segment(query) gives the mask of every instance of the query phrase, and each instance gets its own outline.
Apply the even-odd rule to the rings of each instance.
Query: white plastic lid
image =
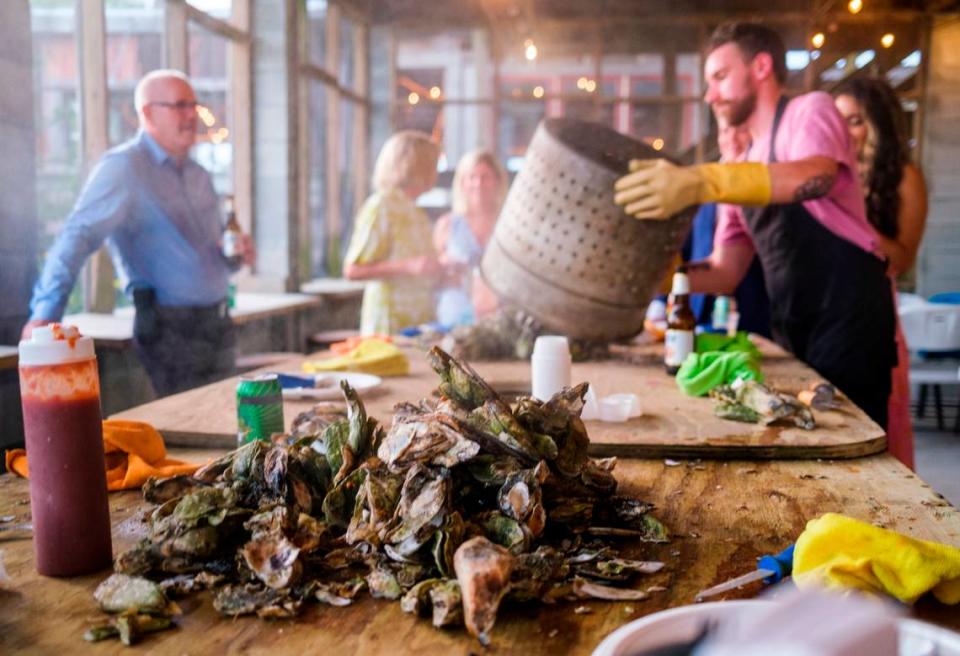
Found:
[[[672,282],[672,288],[671,293],[675,295],[678,294],[689,294],[690,289],[688,276],[684,273],[679,272],[674,274]]]
[[[19,366],[49,365],[83,361],[95,358],[94,342],[93,338],[81,336],[78,329],[74,326],[63,326],[59,322],[33,328],[30,340],[19,341]]]
[[[550,335],[538,336],[535,342],[532,356],[538,358],[551,358],[570,359],[569,343],[567,337],[563,336]]]

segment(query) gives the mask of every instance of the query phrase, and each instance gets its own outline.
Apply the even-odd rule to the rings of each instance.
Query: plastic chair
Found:
[[[943,304],[949,304],[956,305],[960,304],[960,292],[942,292],[930,296],[928,300],[930,303]]]
[[[948,354],[960,350],[960,305],[928,303],[923,305],[913,305],[899,309],[900,322],[909,349],[913,352],[921,352],[926,355]],[[956,358],[931,360],[921,359],[910,361],[910,382],[922,386],[918,407],[918,417],[922,416],[926,400],[924,386],[933,385],[938,429],[943,431],[943,407],[941,393],[941,385],[960,385],[960,367]],[[960,410],[953,430],[960,433]]]
[[[927,299],[917,294],[902,292],[898,292],[896,295],[897,305],[898,311],[903,310],[909,307],[922,306],[928,303]]]

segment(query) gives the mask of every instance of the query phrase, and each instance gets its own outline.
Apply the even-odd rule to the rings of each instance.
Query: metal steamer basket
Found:
[[[646,308],[684,239],[694,212],[694,207],[664,221],[639,221],[628,216],[613,201],[615,180],[627,172],[629,160],[663,157],[649,146],[598,124],[568,119],[546,119],[540,123],[530,144],[522,168],[512,184],[492,238],[481,263],[482,276],[501,299],[525,310],[546,328],[577,339],[608,340],[633,336],[641,331]]]

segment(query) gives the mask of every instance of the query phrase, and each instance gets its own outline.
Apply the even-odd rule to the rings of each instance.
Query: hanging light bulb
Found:
[[[652,148],[657,151],[662,150],[665,144],[662,138],[656,137],[651,143]]]
[[[533,96],[538,99],[543,97],[545,92],[544,87],[538,85],[533,88],[532,93]]]
[[[848,5],[848,11],[852,14],[856,14],[860,12],[863,8],[863,0],[849,0]]]
[[[586,83],[585,90],[589,93],[593,93],[596,89],[596,81],[591,79]]]
[[[524,52],[525,58],[529,61],[533,61],[537,58],[538,50],[532,39],[527,38],[524,42]]]
[[[415,92],[411,92],[408,96],[408,103],[411,105],[415,105],[419,103],[420,99],[419,94]]]
[[[587,86],[589,80],[585,77],[581,76],[577,81],[577,88],[581,90],[585,90]]]
[[[430,88],[429,94],[431,99],[436,100],[440,98],[442,93],[441,89],[437,85]]]
[[[881,38],[881,45],[885,48],[889,48],[893,45],[895,41],[895,37],[893,33],[885,33]]]
[[[825,36],[823,32],[816,32],[811,38],[811,44],[817,49],[822,48],[825,42]]]

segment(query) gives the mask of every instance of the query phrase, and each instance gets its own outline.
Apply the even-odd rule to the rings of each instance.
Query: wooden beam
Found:
[[[106,29],[103,3],[99,0],[78,0],[76,8],[79,26],[78,43],[80,70],[83,164],[84,171],[88,173],[109,147],[108,118],[108,96],[106,62]],[[85,312],[111,313],[115,305],[114,270],[106,249],[102,248],[89,261],[83,277],[83,301]]]
[[[249,37],[252,11],[251,0],[232,0],[231,21],[244,38],[231,38],[229,47],[230,67],[230,79],[228,89],[228,103],[231,108],[231,140],[233,148],[233,173],[234,205],[238,220],[245,233],[253,235],[255,227],[253,212],[253,132],[252,109],[253,105],[252,84],[252,45]]]
[[[369,163],[368,156],[369,132],[369,117],[370,111],[368,102],[354,103],[352,145],[354,184],[353,191],[357,209],[368,194]],[[369,99],[369,26],[365,23],[358,23],[354,37],[354,70],[353,91],[358,98]]]
[[[342,97],[345,97],[356,103],[369,107],[370,103],[368,96],[361,96],[352,88],[342,86],[335,76],[321,67],[310,62],[301,61],[299,68],[301,73],[313,79],[329,86],[335,87]]]
[[[572,25],[587,27],[599,25],[605,28],[613,28],[626,31],[652,27],[695,27],[700,24],[712,26],[727,22],[756,21],[769,25],[785,25],[790,26],[809,23],[811,12],[803,11],[691,11],[682,13],[652,12],[632,12],[624,14],[587,15],[565,18],[556,18],[540,14],[535,27],[537,31]],[[485,22],[466,23],[458,17],[434,18],[420,16],[391,20],[373,20],[374,24],[387,24],[398,29],[412,29],[426,31],[438,31],[482,26],[486,24],[499,31],[511,28],[511,21],[485,11]],[[845,10],[824,13],[819,18],[826,23],[848,24],[913,22],[933,14],[929,12],[910,10],[864,10],[855,16]],[[584,7],[594,8],[592,4],[584,3]],[[487,0],[482,5],[486,11]]]
[[[339,141],[340,127],[340,94],[339,87],[328,88],[326,94],[327,107],[326,118],[326,181],[326,193],[327,197],[326,210],[326,243],[327,261],[332,270],[328,272],[332,275],[340,275],[340,239],[342,230],[339,163],[340,153]],[[339,28],[340,11],[338,5],[332,4],[328,6],[326,21],[326,55],[323,69],[339,74],[340,63]]]
[[[923,150],[925,146],[924,140],[926,119],[926,112],[928,104],[929,60],[932,48],[933,17],[926,17],[922,23],[920,44],[921,60],[918,73],[917,90],[919,94],[917,110],[914,123],[915,150],[912,154],[914,162],[918,165],[923,161]]]
[[[185,9],[187,20],[199,24],[207,30],[230,40],[247,42],[250,38],[249,33],[249,8],[241,9],[238,14],[235,4],[243,4],[244,0],[233,0],[234,7],[231,11],[231,22],[225,21],[215,17],[189,4],[185,5]],[[242,18],[245,13],[247,17],[247,29],[242,28],[237,22],[237,17]]]
[[[299,11],[301,0],[285,0],[284,13],[284,41],[287,64],[283,73],[286,78],[286,114],[288,126],[287,131],[286,157],[287,161],[287,211],[283,228],[286,236],[287,256],[287,274],[284,288],[288,292],[298,292],[302,281],[299,255],[300,243],[298,238],[300,223],[307,218],[301,214],[301,202],[302,159],[301,144],[306,138],[302,131],[301,111],[302,95],[300,85],[301,77],[297,74],[302,46],[301,41],[297,36],[302,23]]]
[[[164,56],[165,66],[186,73],[189,67],[189,55],[187,31],[187,6],[185,0],[166,0],[164,7],[165,28],[164,33]]]
[[[298,57],[298,74],[295,81],[298,90],[297,115],[299,138],[296,144],[298,168],[296,179],[297,207],[297,233],[300,246],[297,264],[300,280],[308,280],[312,275],[312,249],[313,237],[310,202],[310,190],[312,169],[310,165],[311,153],[310,98],[311,88],[311,77],[304,74],[304,67],[309,61],[309,20],[304,2],[297,2],[296,37]]]

